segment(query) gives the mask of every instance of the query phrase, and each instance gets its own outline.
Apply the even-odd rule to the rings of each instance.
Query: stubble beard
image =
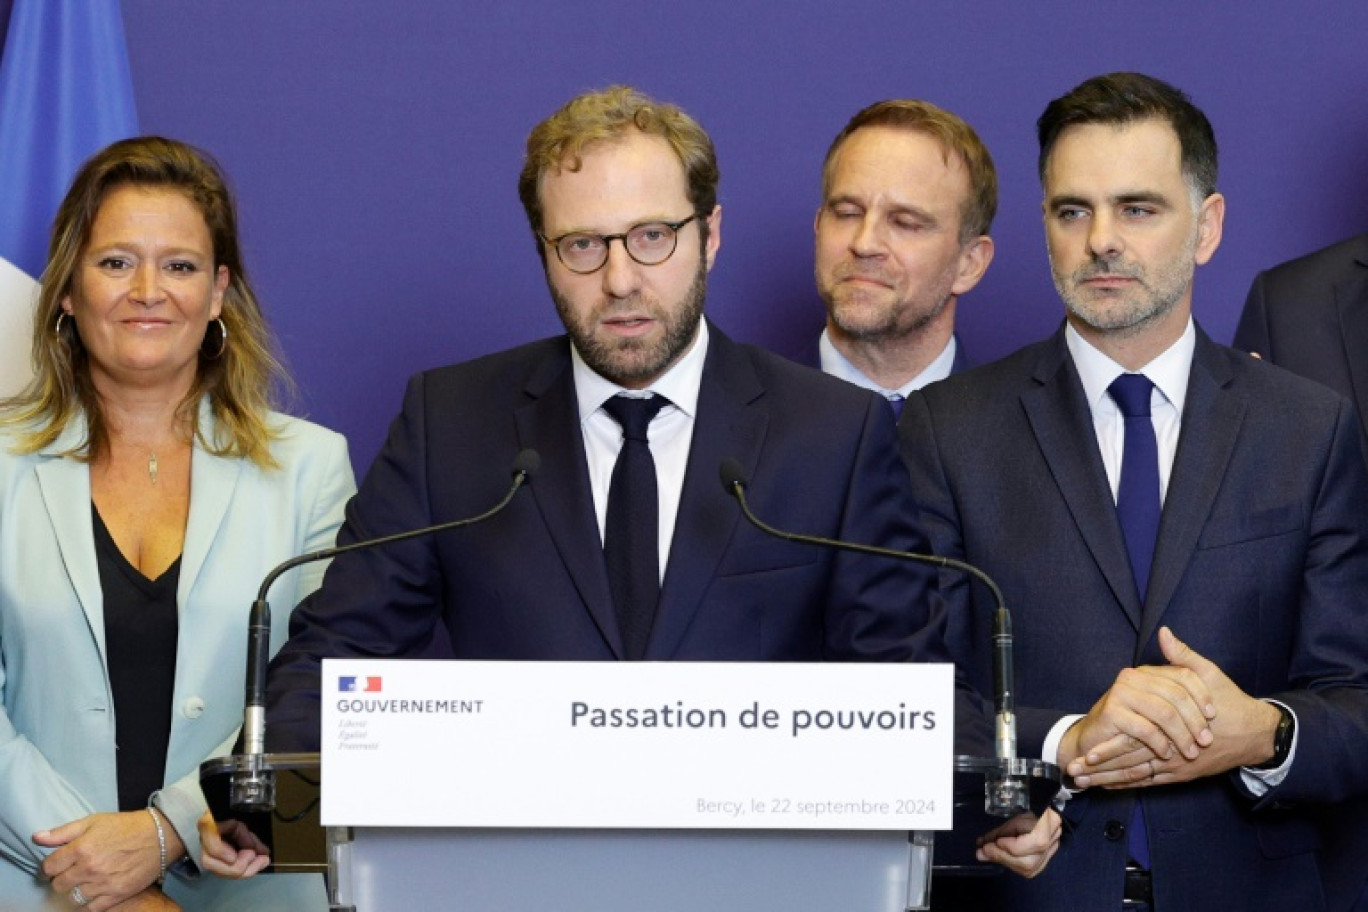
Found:
[[[1095,258],[1067,276],[1060,273],[1051,256],[1051,269],[1055,287],[1070,314],[1092,329],[1125,337],[1138,334],[1170,313],[1190,290],[1195,272],[1194,257],[1199,236],[1194,230],[1177,257],[1160,264],[1151,274],[1141,266],[1114,259]],[[1121,292],[1104,292],[1092,296],[1081,290],[1085,281],[1102,276],[1114,276],[1135,279],[1140,286]]]
[[[695,338],[703,313],[706,296],[707,264],[701,257],[694,279],[677,306],[669,307],[639,293],[627,298],[602,302],[584,319],[579,318],[566,298],[551,284],[551,293],[559,315],[575,347],[587,365],[598,374],[619,385],[627,387],[646,385],[667,371],[687,350]],[[629,338],[607,338],[596,336],[594,330],[598,323],[615,311],[645,312],[663,328],[663,333],[649,337]]]
[[[884,305],[866,300],[871,294],[869,290],[840,285],[840,280],[858,271],[845,266],[838,269],[833,281],[829,282],[819,273],[816,281],[831,323],[843,334],[856,341],[865,342],[897,339],[919,334],[940,317],[951,299],[952,277],[942,277],[935,287],[911,300],[896,300]],[[907,314],[913,315],[908,323]]]

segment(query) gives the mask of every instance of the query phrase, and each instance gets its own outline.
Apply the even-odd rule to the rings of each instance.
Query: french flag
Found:
[[[339,692],[382,692],[382,676],[367,676],[363,677],[351,676],[339,676]]]
[[[114,141],[137,134],[137,120],[123,23],[118,0],[14,0],[0,58],[0,396],[13,395],[31,378],[32,314],[46,257],[51,222],[75,172],[95,152]]]

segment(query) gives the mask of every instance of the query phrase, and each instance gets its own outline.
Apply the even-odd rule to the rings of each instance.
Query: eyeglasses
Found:
[[[638,264],[648,266],[661,264],[672,256],[677,246],[679,229],[693,220],[703,218],[700,213],[675,222],[649,222],[633,226],[625,233],[604,235],[582,232],[573,232],[551,239],[539,233],[540,238],[555,249],[558,258],[566,268],[577,274],[591,274],[602,268],[607,261],[611,242],[615,240],[621,241],[628,255]]]

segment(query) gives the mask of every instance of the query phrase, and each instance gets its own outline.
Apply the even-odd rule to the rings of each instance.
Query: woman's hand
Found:
[[[156,882],[161,872],[161,858],[156,825],[147,810],[94,814],[54,829],[35,833],[32,838],[39,845],[55,849],[43,862],[42,871],[50,880],[52,889],[93,912],[104,912],[140,893]],[[167,863],[184,855],[184,845],[173,827],[164,821]]]
[[[218,876],[230,879],[246,879],[254,876],[270,864],[269,848],[240,821],[234,819],[218,824],[207,811],[199,820],[198,825],[201,843],[201,867]]]

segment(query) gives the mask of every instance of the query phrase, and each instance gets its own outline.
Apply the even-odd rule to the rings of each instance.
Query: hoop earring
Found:
[[[54,327],[54,334],[61,339],[62,333],[63,321],[67,318],[67,312],[59,310],[59,314]]]
[[[205,356],[207,360],[217,360],[223,355],[226,350],[229,334],[225,323],[221,318],[217,318],[210,322],[215,322],[219,325],[221,332],[221,342],[219,348],[214,354]],[[208,336],[206,332],[206,341]]]

